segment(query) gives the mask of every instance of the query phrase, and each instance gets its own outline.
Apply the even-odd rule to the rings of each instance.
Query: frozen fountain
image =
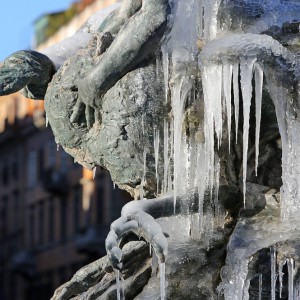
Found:
[[[148,25],[156,27],[147,38],[148,48],[136,49],[133,56],[121,51],[122,38],[139,42],[140,27],[133,36],[131,25],[141,17],[140,6],[131,3],[137,11],[118,34],[111,30],[112,35],[96,33],[88,46],[66,60],[53,77],[45,95],[47,118],[54,132],[57,142],[80,163],[92,169],[98,166],[108,169],[115,183],[130,193],[136,199],[124,207],[121,217],[112,224],[106,243],[108,255],[77,272],[72,279],[56,291],[52,299],[218,299],[234,300],[251,299],[300,299],[300,285],[298,267],[300,261],[299,200],[300,141],[297,134],[300,130],[299,118],[300,40],[300,2],[283,0],[173,0],[145,1],[143,11],[158,9]],[[91,84],[90,91],[82,83],[92,72],[94,85],[101,79],[106,91],[100,95],[94,92]],[[118,49],[124,55],[112,62],[114,49]],[[97,77],[95,66],[109,76],[103,79]],[[64,48],[44,52],[51,58]],[[86,99],[81,103],[81,88],[86,94]],[[32,97],[32,86],[27,83],[27,91]],[[159,9],[166,8],[168,13],[162,16]],[[132,233],[141,240],[134,241]],[[126,57],[130,63],[123,63]]]

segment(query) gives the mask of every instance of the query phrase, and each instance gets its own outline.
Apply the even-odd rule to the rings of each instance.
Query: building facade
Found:
[[[106,171],[98,169],[94,179],[92,172],[74,163],[72,158],[56,145],[51,129],[45,127],[45,115],[43,107],[43,101],[36,101],[25,99],[17,93],[9,96],[1,97],[0,106],[0,300],[39,300],[50,299],[55,289],[61,284],[66,281],[82,266],[104,255],[104,242],[111,222],[119,216],[121,208],[129,199],[128,195],[114,187],[109,175]],[[51,37],[40,43],[38,50],[57,42],[63,38],[74,33],[79,26],[94,12],[114,2],[102,0],[94,1],[89,0],[76,3],[80,9],[78,14]]]

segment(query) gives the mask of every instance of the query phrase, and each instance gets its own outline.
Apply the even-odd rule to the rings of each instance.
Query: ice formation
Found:
[[[255,98],[255,170],[256,176],[259,163],[259,144],[263,88],[265,84],[274,103],[282,142],[282,151],[283,187],[281,193],[281,224],[290,219],[296,219],[300,211],[300,202],[297,197],[300,193],[300,177],[296,175],[300,165],[299,157],[300,145],[298,134],[300,130],[300,123],[297,119],[290,90],[276,79],[276,68],[286,64],[290,66],[290,72],[296,75],[296,66],[292,62],[297,60],[281,44],[268,35],[249,33],[232,33],[224,32],[218,37],[218,28],[217,15],[220,1],[196,0],[172,1],[172,13],[168,21],[171,28],[164,40],[161,50],[165,90],[165,101],[171,105],[171,115],[165,118],[163,127],[154,127],[153,132],[153,147],[157,185],[157,193],[165,194],[172,191],[174,200],[173,209],[175,214],[177,197],[192,189],[197,191],[199,200],[198,222],[202,238],[211,234],[215,225],[222,228],[224,220],[224,212],[218,201],[219,180],[221,169],[217,150],[226,142],[230,153],[233,138],[237,144],[239,137],[238,133],[241,126],[243,131],[242,138],[243,149],[242,162],[242,182],[245,207],[247,203],[246,187],[250,118],[250,112],[253,94]],[[248,289],[251,283],[248,277],[248,264],[252,255],[264,247],[268,247],[281,240],[277,237],[266,241],[259,241],[247,249],[237,249],[233,247],[228,249],[227,265],[229,282],[222,282],[220,289],[226,300],[249,299]],[[271,264],[271,299],[275,299],[275,287],[278,279],[281,293],[283,280],[282,268],[285,262],[276,263],[276,248],[270,247]],[[144,238],[150,242],[153,237],[159,237],[156,242],[160,243],[163,239],[159,228],[150,228],[154,223],[144,214],[143,220],[138,217],[140,213],[139,209],[129,214],[145,230]],[[204,106],[204,118],[197,128],[190,127],[190,137],[183,131],[188,125],[187,110],[200,106]],[[294,262],[292,258],[287,259],[289,283],[289,300],[294,298]],[[161,293],[161,299],[165,299],[165,261],[159,261]],[[140,189],[140,199],[144,198],[143,186],[146,179],[146,160],[148,148],[143,152],[143,171]],[[203,210],[204,194],[209,191],[213,209],[204,215]],[[195,83],[200,76],[203,91],[203,95],[196,94]],[[139,235],[140,231],[131,223],[127,223],[128,228],[124,225],[123,232],[130,228]],[[259,299],[262,299],[262,274],[258,274],[259,282]],[[156,255],[168,249],[163,247],[154,249]],[[243,125],[239,124],[241,110],[243,115]],[[107,240],[117,245],[116,237]],[[225,142],[223,135],[225,128],[228,134]],[[264,1],[264,5],[271,5],[273,1]],[[282,233],[290,229],[282,225]],[[251,32],[257,32],[252,25]],[[110,247],[109,252],[115,252]],[[141,125],[144,133],[144,124]]]

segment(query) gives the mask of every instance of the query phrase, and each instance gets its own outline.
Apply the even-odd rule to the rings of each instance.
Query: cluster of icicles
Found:
[[[222,219],[223,210],[218,203],[218,194],[220,171],[220,161],[215,149],[221,145],[224,124],[223,119],[227,119],[228,143],[230,153],[232,118],[234,114],[235,138],[237,142],[239,127],[239,113],[243,110],[243,163],[243,183],[244,205],[247,201],[246,192],[247,160],[250,119],[250,109],[253,91],[253,78],[254,84],[256,126],[255,131],[255,172],[258,167],[259,144],[264,67],[254,54],[247,57],[247,53],[228,59],[225,52],[223,59],[216,61],[201,61],[198,55],[199,51],[198,46],[199,39],[205,44],[216,37],[217,29],[217,14],[219,1],[195,0],[177,1],[177,6],[170,18],[172,22],[172,29],[167,38],[167,42],[162,46],[162,62],[166,91],[166,102],[171,101],[172,111],[172,121],[166,118],[163,125],[163,129],[157,127],[153,128],[153,147],[144,149],[143,157],[144,161],[140,198],[144,199],[143,185],[146,181],[147,167],[146,163],[148,151],[154,152],[157,184],[157,192],[162,194],[172,191],[174,195],[174,213],[177,197],[190,189],[197,189],[199,196],[199,230],[204,233],[212,230],[210,222],[206,222],[203,213],[203,202],[205,191],[209,191],[216,211],[211,213]],[[283,153],[282,163],[283,169],[283,183],[281,209],[282,220],[284,221],[297,214],[300,210],[300,205],[297,200],[300,187],[295,171],[300,162],[296,155],[300,150],[300,142],[296,136],[300,131],[299,122],[286,114],[289,105],[288,92],[271,80],[267,80],[269,92],[274,102],[282,141]],[[200,105],[204,106],[204,121],[187,138],[183,133],[183,125],[187,106]],[[188,68],[193,68],[196,64],[202,80],[203,97],[195,97],[195,77],[187,72]],[[298,293],[293,286],[293,260],[288,258],[287,262],[289,273],[289,293]],[[161,300],[165,298],[165,265],[160,263]],[[123,299],[124,295],[119,271],[117,275],[118,293],[118,300]],[[272,253],[272,287],[276,285],[275,261]],[[200,131],[204,135],[201,143],[195,137]],[[282,286],[281,270],[277,275]],[[260,300],[262,278],[259,274],[260,290]],[[272,289],[272,299],[275,299],[275,293]],[[238,107],[242,98],[242,108]],[[163,171],[160,179],[159,170]]]

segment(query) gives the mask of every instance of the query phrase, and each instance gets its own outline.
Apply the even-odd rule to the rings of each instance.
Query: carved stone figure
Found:
[[[57,142],[81,164],[91,169],[100,166],[110,171],[113,181],[126,190],[136,199],[124,207],[121,217],[112,224],[106,243],[108,256],[80,270],[71,280],[56,291],[53,299],[168,299],[217,299],[218,295],[227,299],[273,299],[277,296],[293,299],[300,293],[297,269],[299,261],[299,227],[298,214],[300,210],[298,169],[299,131],[298,108],[299,97],[300,1],[242,0],[223,1],[189,0],[168,1],[164,0],[124,0],[121,6],[116,8],[101,23],[99,15],[95,16],[84,25],[73,38],[64,42],[64,51],[58,55],[61,45],[46,50],[43,54],[32,51],[19,51],[2,62],[0,73],[1,94],[7,94],[23,88],[23,93],[32,98],[45,98],[46,112]],[[144,241],[125,243],[132,239],[131,232]],[[152,262],[145,240],[153,250]]]

